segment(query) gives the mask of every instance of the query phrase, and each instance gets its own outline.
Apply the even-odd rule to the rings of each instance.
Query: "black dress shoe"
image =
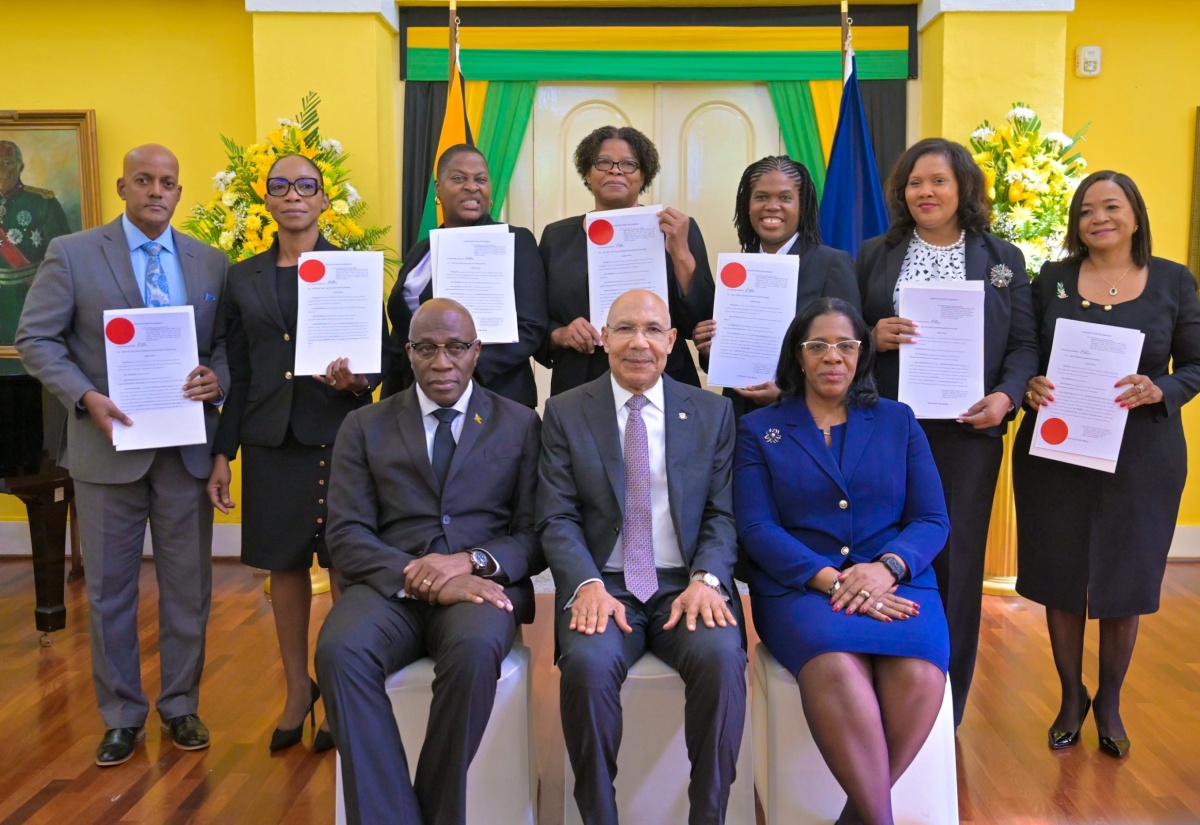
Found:
[[[1124,758],[1130,750],[1131,744],[1129,738],[1113,738],[1101,736],[1099,739],[1099,748],[1101,752],[1118,759]]]
[[[99,766],[104,767],[122,764],[130,759],[136,747],[136,743],[144,738],[145,733],[144,726],[139,727],[115,728],[106,730],[96,751],[95,763]]]
[[[269,750],[273,752],[291,747],[297,744],[302,740],[303,730],[303,721],[300,726],[292,729],[285,729],[277,728],[273,731],[269,745]],[[315,728],[315,705],[321,694],[318,684],[310,678],[311,688],[311,695],[310,706],[307,714],[310,718],[310,726]]]
[[[1091,706],[1091,698],[1086,688],[1083,686],[1084,702],[1084,707],[1079,719],[1079,723],[1073,731],[1065,731],[1051,727],[1048,732],[1048,741],[1050,749],[1062,749],[1076,745],[1079,741],[1082,726],[1087,716]]]
[[[312,752],[319,753],[327,751],[334,748],[335,744],[334,740],[330,731],[323,729],[319,729],[316,734],[313,741]]]
[[[162,721],[162,730],[170,732],[174,746],[183,750],[195,750],[207,748],[209,744],[209,731],[196,714],[186,714]]]

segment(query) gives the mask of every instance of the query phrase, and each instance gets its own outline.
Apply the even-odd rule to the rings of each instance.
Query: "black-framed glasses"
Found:
[[[291,181],[285,178],[269,178],[266,185],[267,193],[275,197],[285,197],[291,188],[295,188],[296,193],[303,197],[312,197],[321,190],[321,182],[314,178],[305,177]]]
[[[603,172],[607,172],[611,170],[615,167],[622,173],[627,174],[631,174],[637,171],[640,167],[639,162],[629,160],[615,161],[606,158],[602,158],[594,161],[592,165],[597,170]]]
[[[408,342],[408,347],[421,361],[431,361],[435,359],[439,351],[444,349],[451,361],[458,361],[472,348],[479,343],[479,339],[475,339],[469,342],[453,341],[443,344],[437,344],[426,342]]]
[[[615,338],[630,339],[634,337],[640,332],[644,338],[650,341],[660,342],[666,340],[670,331],[657,326],[642,327],[630,325],[620,325],[618,326],[607,326],[610,335]]]
[[[802,342],[799,346],[807,354],[817,357],[824,357],[831,348],[835,348],[839,354],[846,357],[858,354],[862,345],[862,341],[846,339],[832,343],[817,340]]]

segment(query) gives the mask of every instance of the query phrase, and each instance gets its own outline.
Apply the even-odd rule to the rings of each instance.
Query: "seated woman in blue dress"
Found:
[[[838,823],[892,824],[890,789],[923,746],[943,702],[948,654],[948,632],[931,563],[946,541],[949,526],[940,479],[924,434],[908,406],[878,397],[871,374],[873,351],[867,328],[859,312],[843,300],[823,297],[811,303],[791,324],[783,344],[776,378],[783,397],[777,403],[744,416],[739,423],[735,457],[734,504],[739,540],[747,557],[754,624],[767,649],[797,678],[807,721],[819,750],[849,798]]]

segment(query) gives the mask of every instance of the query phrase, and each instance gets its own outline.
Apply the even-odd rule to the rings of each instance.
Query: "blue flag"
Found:
[[[838,120],[820,208],[820,228],[823,242],[832,247],[846,251],[853,257],[864,240],[884,233],[888,227],[888,219],[878,171],[861,99],[853,50],[849,49],[846,56],[846,69],[848,76],[844,83]]]

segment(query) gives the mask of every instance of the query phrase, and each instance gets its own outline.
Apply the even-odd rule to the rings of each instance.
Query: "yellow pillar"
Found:
[[[1039,3],[1057,8],[1052,11],[1022,11],[1033,3],[1011,0],[1008,11],[958,11],[932,14],[921,30],[921,103],[920,132],[923,137],[940,136],[966,144],[970,134],[984,120],[1000,123],[1015,101],[1035,109],[1047,130],[1062,128],[1067,64],[1067,14],[1073,2]],[[985,569],[985,592],[992,595],[1014,595],[1017,570],[1015,518],[1011,478],[1011,452],[1015,424],[1005,439],[1006,448],[994,501]],[[969,1],[956,4],[956,8],[973,5]]]

